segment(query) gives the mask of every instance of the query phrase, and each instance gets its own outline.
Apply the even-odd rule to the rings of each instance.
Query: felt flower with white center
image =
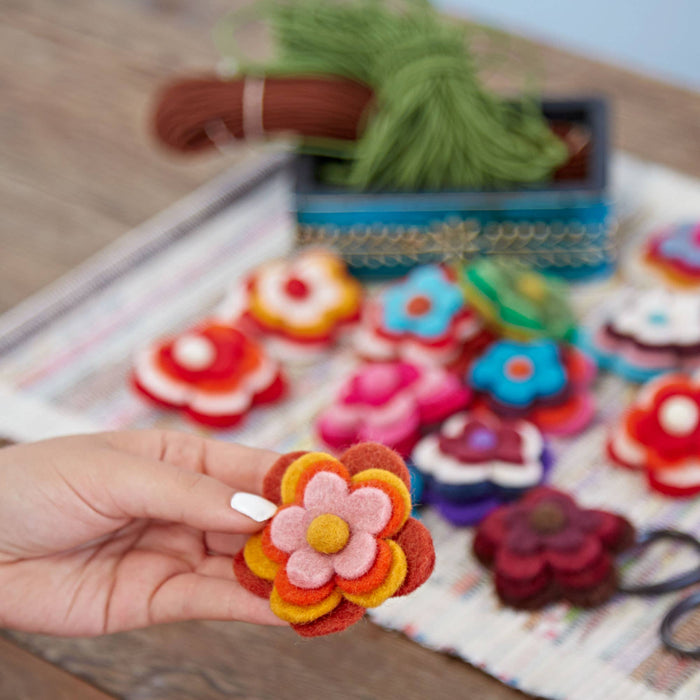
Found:
[[[663,372],[677,370],[688,371],[700,366],[700,295],[659,289],[641,290],[626,289],[612,302],[592,338],[592,349],[602,367],[616,372],[629,380],[642,382]]]
[[[351,448],[338,459],[323,453],[293,453],[281,457],[266,476],[262,495],[280,507],[261,533],[253,536],[234,560],[234,570],[241,585],[255,594],[270,599],[271,610],[303,636],[317,636],[340,631],[361,619],[366,609],[380,605],[388,598],[407,594],[422,584],[432,572],[435,556],[430,534],[419,522],[410,517],[409,473],[403,461],[395,452],[379,444],[365,443]]]
[[[690,496],[700,493],[700,376],[691,377],[681,374],[666,374],[645,384],[612,433],[608,445],[608,451],[613,460],[623,466],[644,472],[651,488],[670,496]]]
[[[514,498],[544,481],[552,462],[551,455],[546,451],[542,434],[536,426],[524,420],[504,420],[484,409],[456,414],[446,421],[438,432],[423,438],[412,451],[411,461],[427,480],[423,496],[424,502],[434,506],[447,520],[457,525],[471,525],[480,521],[485,515],[503,502]]]
[[[253,340],[239,330],[213,321],[207,321],[177,336],[158,341],[146,347],[135,356],[132,383],[139,393],[158,405],[166,408],[180,410],[191,419],[205,425],[222,428],[234,426],[255,404],[280,400],[285,390],[285,383],[277,363],[267,357],[262,348]]]
[[[342,330],[359,318],[362,296],[362,287],[348,272],[344,262],[332,253],[320,250],[311,250],[299,254],[288,260],[273,260],[262,265],[252,272],[245,281],[234,288],[219,309],[218,316],[229,322],[241,322],[270,341],[273,349],[295,346],[299,355],[305,350],[312,353],[326,348],[334,342]]]

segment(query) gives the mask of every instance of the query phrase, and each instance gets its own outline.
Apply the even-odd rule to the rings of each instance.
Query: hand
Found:
[[[277,456],[272,452],[202,439],[182,432],[138,431],[61,438],[0,449],[0,626],[56,635],[96,635],[186,619],[240,620],[264,624],[283,624],[264,601],[239,586],[232,571],[232,555],[241,548],[247,536],[265,525],[231,509],[230,499],[237,490],[261,494],[264,475]]]

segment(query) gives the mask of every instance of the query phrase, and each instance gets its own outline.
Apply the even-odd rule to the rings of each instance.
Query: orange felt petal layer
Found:
[[[385,540],[377,540],[378,547],[375,562],[367,573],[360,577],[355,579],[345,579],[336,575],[335,582],[343,592],[357,595],[369,593],[379,587],[385,580],[391,567],[392,561],[392,554],[391,549]]]
[[[298,493],[303,495],[303,491],[299,492],[297,486],[307,470],[314,470],[319,463],[326,465],[326,470],[330,471],[334,469],[333,465],[339,465],[337,468],[347,475],[347,471],[335,458],[328,454],[320,452],[309,452],[300,457],[289,465],[282,478],[280,490],[282,503],[287,504],[296,502]]]
[[[289,558],[289,554],[280,550],[272,543],[271,536],[271,526],[269,523],[261,533],[261,539],[260,544],[262,552],[272,561],[278,564],[284,564]],[[279,513],[285,507],[281,507],[277,512]]]
[[[278,505],[282,504],[281,491],[281,484],[283,476],[290,464],[291,464],[299,458],[307,454],[307,451],[296,451],[280,456],[268,471],[264,478],[263,484],[262,495],[267,499]]]
[[[348,470],[351,475],[373,468],[386,470],[398,477],[409,490],[410,488],[410,474],[403,460],[397,452],[379,443],[368,442],[356,445],[348,449],[341,455],[340,460]]]
[[[335,583],[332,578],[325,586],[314,589],[303,589],[296,586],[290,582],[284,567],[281,567],[274,580],[274,585],[282,600],[293,605],[304,606],[316,605],[326,599],[335,589]]]

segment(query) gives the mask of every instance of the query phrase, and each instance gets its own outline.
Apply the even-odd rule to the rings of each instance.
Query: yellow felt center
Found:
[[[539,275],[531,273],[526,273],[519,279],[518,288],[521,293],[528,298],[534,301],[543,301],[547,293],[547,287],[545,282]]]
[[[349,538],[350,532],[348,525],[343,519],[338,516],[331,514],[324,514],[316,517],[310,524],[307,530],[306,537],[308,544],[317,551],[326,554],[336,553],[344,548]]]

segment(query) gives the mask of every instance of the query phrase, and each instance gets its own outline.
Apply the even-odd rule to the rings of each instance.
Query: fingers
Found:
[[[143,457],[167,462],[183,469],[204,473],[227,484],[235,489],[255,493],[261,493],[264,476],[275,461],[279,455],[272,451],[207,439],[193,434],[173,431],[145,430],[105,433],[99,436],[113,447]]]
[[[256,520],[231,508],[231,500],[236,491],[225,483],[203,473],[192,471],[148,458],[128,455],[112,450],[103,450],[92,455],[93,462],[100,476],[99,489],[100,511],[114,517],[147,518],[181,523],[200,530],[227,533],[255,533],[264,526],[264,521],[274,514],[275,506],[260,497],[254,496],[262,507],[255,513],[250,509]]]
[[[216,578],[193,573],[186,573],[171,578],[159,588],[151,600],[150,619],[153,624],[197,619],[206,620],[233,620],[268,625],[286,626],[286,623],[273,614],[266,599],[260,598],[247,591],[234,581],[221,578]]]
[[[246,535],[222,533],[216,532],[205,532],[205,544],[208,551],[220,554],[227,555],[231,557],[238,553],[243,547],[247,539]]]

